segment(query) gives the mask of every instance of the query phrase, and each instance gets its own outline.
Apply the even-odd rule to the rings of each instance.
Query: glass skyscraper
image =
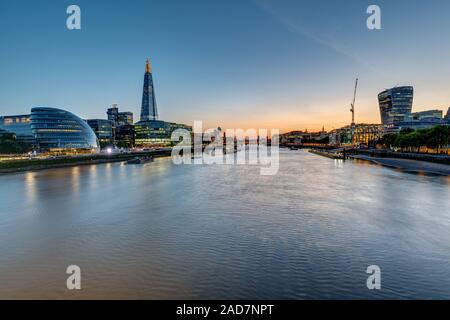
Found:
[[[142,101],[140,120],[141,121],[154,120],[158,120],[158,115],[156,102],[152,75],[150,62],[147,58],[146,69],[144,77],[144,81]]]
[[[413,86],[403,86],[389,89],[382,92],[378,95],[379,104],[381,119],[382,124],[386,126],[395,130],[399,123],[404,121],[406,116],[411,113],[412,109],[413,99]]]
[[[135,124],[134,139],[135,146],[140,147],[161,147],[174,145],[170,138],[173,131],[177,129],[186,129],[189,131],[193,131],[190,126],[163,121],[158,119],[158,114],[153,83],[150,61],[147,60],[146,65],[146,69],[144,77],[144,82],[140,120],[140,121]]]

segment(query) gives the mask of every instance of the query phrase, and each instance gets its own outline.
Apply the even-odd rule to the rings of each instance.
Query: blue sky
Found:
[[[38,1],[0,0],[0,114],[17,114],[29,112],[31,106],[42,105],[64,108],[84,118],[105,118],[106,107],[116,102],[123,111],[133,111],[138,119],[141,99],[143,75],[146,57],[151,57],[160,117],[164,120],[191,123],[195,120],[204,120],[206,126],[252,128],[311,129],[339,127],[350,122],[349,106],[356,76],[361,80],[356,107],[356,122],[380,122],[376,94],[385,88],[397,85],[413,85],[415,89],[414,110],[434,108],[446,109],[450,104],[450,18],[450,2],[445,0],[421,1],[417,0],[373,1],[354,0],[276,1],[263,0],[119,1],[94,0],[84,1],[42,0]],[[366,28],[366,10],[369,4],[378,4],[382,11],[382,30],[372,32]],[[66,27],[66,9],[71,3],[81,6],[82,31],[69,31]]]

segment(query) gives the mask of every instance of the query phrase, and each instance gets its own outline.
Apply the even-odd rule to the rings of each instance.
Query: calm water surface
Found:
[[[0,298],[146,298],[150,299],[245,298],[309,298],[450,298],[450,182],[448,178],[413,175],[361,162],[341,162],[299,151],[282,151],[279,175],[262,177],[258,168],[251,166],[174,166],[169,159],[158,159],[152,164],[130,166],[119,164],[75,167],[0,176]],[[67,265],[78,264],[82,270],[82,292],[68,292],[65,287]],[[382,290],[374,292],[366,288],[366,267],[373,264],[380,265],[382,272]]]

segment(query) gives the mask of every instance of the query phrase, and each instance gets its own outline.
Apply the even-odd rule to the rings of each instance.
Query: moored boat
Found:
[[[127,164],[143,164],[151,162],[154,162],[153,157],[149,156],[145,157],[136,157],[127,161]]]

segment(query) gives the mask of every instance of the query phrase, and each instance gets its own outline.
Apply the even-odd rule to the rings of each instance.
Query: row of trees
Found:
[[[22,154],[31,151],[31,146],[25,143],[17,141],[14,134],[7,133],[4,133],[0,134],[0,154]]]
[[[448,146],[450,143],[450,126],[438,125],[431,128],[421,129],[416,130],[410,129],[404,129],[396,134],[390,134],[384,135],[379,143],[387,147],[399,148],[403,151],[409,151],[420,152],[421,147],[425,147],[436,150],[439,154],[443,150],[447,151]]]

